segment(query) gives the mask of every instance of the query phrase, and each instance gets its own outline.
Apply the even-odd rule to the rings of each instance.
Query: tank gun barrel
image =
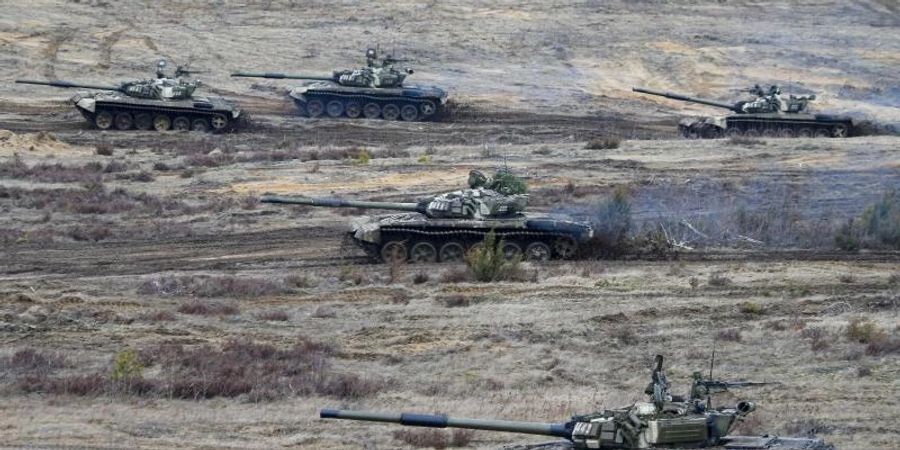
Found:
[[[267,72],[233,72],[230,76],[235,77],[262,78],[273,79],[287,79],[310,80],[335,81],[333,76],[327,76],[304,74],[290,74]]]
[[[383,202],[355,201],[336,198],[310,198],[294,196],[263,195],[260,199],[261,202],[266,203],[297,204],[323,207],[352,208],[381,209],[407,211],[424,213],[425,208],[417,203]]]
[[[702,104],[727,109],[737,112],[742,112],[732,104],[693,97],[678,94],[666,91],[660,91],[636,87],[631,88],[635,92],[664,97],[672,99]]]
[[[438,428],[461,428],[551,436],[571,439],[572,433],[570,427],[565,424],[496,420],[458,418],[441,415],[418,414],[412,413],[393,413],[322,409],[320,413],[320,418],[328,418],[391,423],[397,423],[402,425]]]
[[[20,84],[42,85],[63,88],[80,88],[104,90],[116,91],[120,91],[121,87],[114,86],[96,85],[80,83],[76,83],[68,81],[57,80],[51,81],[31,80],[23,79],[19,79],[14,82]]]

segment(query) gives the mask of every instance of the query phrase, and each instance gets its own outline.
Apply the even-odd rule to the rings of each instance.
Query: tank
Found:
[[[634,87],[632,91],[641,93],[707,105],[732,111],[734,114],[719,118],[708,117],[684,119],[679,124],[679,133],[688,138],[718,138],[726,136],[807,137],[828,137],[841,138],[848,137],[854,128],[851,118],[843,116],[810,113],[808,109],[809,103],[815,100],[816,95],[802,96],[789,95],[786,99],[782,97],[780,87],[773,85],[767,91],[757,85],[744,91],[756,96],[753,100],[739,102],[732,104],[649,89]]]
[[[429,414],[357,411],[326,409],[320,411],[320,418],[379,422],[433,428],[459,428],[538,435],[566,439],[564,444],[544,444],[536,447],[544,448],[597,449],[618,449],[689,448],[721,446],[727,449],[784,449],[833,450],[833,446],[813,438],[783,438],[775,436],[740,436],[728,435],[732,428],[756,409],[756,403],[741,400],[732,406],[713,406],[712,395],[733,388],[773,383],[728,382],[704,377],[695,371],[690,391],[685,396],[673,395],[669,390],[669,385],[662,367],[663,357],[657,354],[650,382],[644,392],[648,399],[621,408],[607,409],[584,415],[577,415],[564,422],[550,423],[484,419],[471,419]]]
[[[301,115],[314,118],[318,117],[339,118],[339,117],[413,121],[432,120],[440,116],[447,100],[447,93],[439,87],[404,85],[405,78],[414,72],[411,68],[396,69],[394,65],[405,60],[388,57],[380,58],[376,49],[367,49],[367,66],[355,69],[335,71],[329,76],[305,74],[234,72],[231,76],[276,79],[291,79],[313,81],[313,83],[290,90],[289,95],[294,101]]]
[[[166,61],[159,61],[155,79],[124,82],[117,85],[100,85],[62,81],[16,80],[16,83],[91,90],[101,92],[76,94],[71,100],[76,109],[93,125],[102,130],[151,130],[162,131],[171,130],[186,131],[190,130],[220,132],[232,128],[242,118],[242,111],[235,102],[217,97],[195,96],[195,90],[202,85],[200,81],[189,81],[183,78],[193,73],[178,66],[173,77],[168,77],[165,73]]]
[[[502,173],[490,179],[475,170],[469,175],[469,188],[427,198],[414,203],[375,202],[357,201],[329,198],[319,199],[290,196],[266,195],[261,197],[260,202],[307,205],[320,207],[349,208],[402,211],[401,213],[378,216],[363,216],[352,221],[348,233],[351,239],[372,257],[388,263],[408,262],[421,263],[462,261],[466,252],[481,243],[489,232],[493,231],[499,246],[507,258],[521,257],[530,261],[544,261],[554,258],[569,258],[575,255],[580,245],[593,237],[593,228],[588,224],[560,216],[526,213],[528,195],[524,193],[524,183],[508,174]]]

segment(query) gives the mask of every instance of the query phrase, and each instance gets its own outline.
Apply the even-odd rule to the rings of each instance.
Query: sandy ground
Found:
[[[727,395],[722,402],[751,398],[761,406],[738,430],[743,433],[815,434],[843,449],[896,448],[900,362],[896,350],[879,353],[847,335],[851,320],[868,319],[877,334],[895,343],[900,329],[900,255],[887,251],[842,252],[823,246],[834,239],[809,230],[833,230],[891,189],[900,189],[896,135],[831,139],[686,141],[673,138],[677,117],[715,110],[631,95],[632,84],[733,100],[746,85],[780,82],[821,97],[816,107],[889,124],[900,123],[897,100],[900,11],[893,2],[588,2],[552,5],[542,2],[433,3],[233,2],[151,4],[130,1],[34,2],[0,17],[0,78],[61,78],[98,82],[146,76],[160,54],[209,73],[200,75],[215,94],[238,97],[252,114],[254,126],[232,134],[97,132],[65,104],[70,92],[0,83],[0,423],[0,446],[58,448],[411,448],[391,426],[318,420],[317,408],[338,407],[446,413],[459,416],[552,421],[641,399],[653,354],[664,353],[677,391],[684,391],[691,371],[705,369],[715,340],[720,377],[784,382]],[[527,178],[533,210],[590,215],[618,187],[629,191],[636,227],[665,225],[675,238],[691,247],[672,261],[564,261],[526,267],[529,281],[480,284],[453,279],[459,267],[439,264],[390,268],[371,262],[341,240],[347,221],[361,212],[259,205],[254,198],[263,191],[405,202],[462,185],[469,170],[505,167]],[[66,360],[49,377],[110,374],[115,355],[129,348],[142,351],[166,344],[219,348],[233,338],[287,349],[302,336],[335,345],[329,358],[335,374],[356,374],[378,388],[358,397],[318,393],[261,400],[246,395],[187,401],[160,395],[24,393],[20,382],[27,373],[10,358],[29,348]],[[417,124],[312,120],[295,118],[280,92],[288,84],[229,79],[232,68],[322,72],[357,64],[365,47],[374,43],[415,59],[416,81],[445,86],[464,108],[450,121]],[[305,280],[273,294],[221,293],[208,297],[145,291],[159,277],[253,281]],[[491,449],[544,439],[475,431],[467,448]],[[736,242],[732,227],[740,210],[771,220]],[[233,306],[232,312],[206,315],[179,312],[192,302]],[[588,150],[587,140],[614,134],[625,138],[617,148]],[[144,376],[163,378],[159,364],[148,364]],[[682,222],[707,234],[702,239]]]

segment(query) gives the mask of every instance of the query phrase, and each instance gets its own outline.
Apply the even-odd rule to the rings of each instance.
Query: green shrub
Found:
[[[881,244],[894,249],[900,249],[900,194],[896,191],[892,191],[884,194],[881,199],[867,208],[861,216],[861,224],[864,231],[867,236],[872,238]]]
[[[875,340],[880,340],[885,334],[885,332],[869,319],[863,318],[855,318],[850,321],[846,331],[846,335],[850,340],[862,343],[869,343]]]
[[[126,380],[137,379],[142,376],[143,366],[139,360],[137,353],[132,349],[125,349],[117,354],[114,359],[112,371],[109,377],[113,380]]]
[[[491,231],[485,237],[481,246],[470,249],[465,256],[466,263],[475,280],[483,282],[489,282],[513,279],[519,272],[520,256],[507,260],[502,250],[502,245],[497,245],[495,232]]]

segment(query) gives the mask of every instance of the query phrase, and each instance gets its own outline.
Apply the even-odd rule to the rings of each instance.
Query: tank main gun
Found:
[[[113,91],[123,92],[124,88],[121,86],[99,85],[81,83],[59,80],[47,81],[23,79],[18,79],[14,82],[20,84],[41,85],[62,88],[80,88]]]
[[[730,110],[737,113],[741,113],[745,112],[741,108],[741,103],[735,104],[730,104],[722,102],[694,97],[678,94],[666,91],[660,91],[637,87],[633,87],[631,91],[652,95],[678,100],[695,103],[698,103],[721,108]]]
[[[417,212],[425,214],[428,203],[375,202],[367,201],[358,201],[335,198],[311,198],[296,196],[264,195],[260,197],[260,202],[267,203],[292,204],[305,205],[321,207],[350,208],[380,209],[402,211]]]
[[[458,428],[531,434],[565,438],[571,440],[574,422],[558,423],[550,423],[498,420],[459,418],[442,415],[437,415],[406,413],[394,413],[324,409],[320,411],[320,418],[329,418],[387,423],[395,423],[407,426],[415,426],[437,428]]]
[[[335,74],[331,76],[327,76],[306,74],[291,74],[268,72],[234,72],[230,74],[233,77],[260,78],[273,79],[285,79],[308,80],[313,80],[339,82],[339,74]]]

